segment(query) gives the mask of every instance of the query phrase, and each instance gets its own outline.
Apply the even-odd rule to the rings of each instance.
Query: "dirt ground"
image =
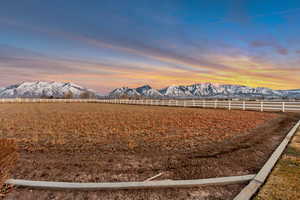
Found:
[[[5,181],[11,176],[11,170],[14,168],[16,160],[18,159],[18,157],[16,145],[14,140],[2,139],[0,139],[0,198],[10,191],[11,187],[7,186],[3,186]]]
[[[247,111],[160,107],[96,104],[0,104],[0,137],[16,138],[19,144],[20,158],[13,173],[13,178],[36,180],[88,182],[142,181],[159,173],[164,173],[159,179],[167,179],[180,180],[251,174],[257,172],[272,152],[299,117],[297,114],[288,114],[253,112]],[[151,190],[137,191],[73,192],[29,190],[18,188],[9,194],[5,199],[230,199],[239,192],[243,185],[232,185],[185,189]]]

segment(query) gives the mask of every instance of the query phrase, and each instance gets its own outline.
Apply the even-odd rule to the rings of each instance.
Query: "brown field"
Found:
[[[13,169],[18,156],[16,146],[16,144],[14,140],[0,139],[0,198],[2,197],[8,192],[10,188],[5,185],[4,184],[5,180],[10,177],[10,173]]]
[[[36,180],[84,182],[125,181],[142,181],[159,173],[164,173],[159,179],[192,179],[238,175],[245,175],[257,172],[299,116],[292,114],[268,113],[247,111],[169,107],[137,106],[130,105],[63,103],[48,104],[0,104],[0,138],[15,138],[19,148],[20,157],[13,172],[13,178]],[[211,199],[227,199],[236,194],[243,185],[232,185],[234,186],[208,187],[201,190],[197,189],[178,189],[148,191],[92,192],[61,192],[39,191],[28,193],[26,189],[19,189],[9,195],[7,199],[21,198],[28,199],[38,196],[45,200],[51,196],[65,196],[69,199],[95,199],[99,195],[106,199],[171,199],[194,199],[201,197]]]

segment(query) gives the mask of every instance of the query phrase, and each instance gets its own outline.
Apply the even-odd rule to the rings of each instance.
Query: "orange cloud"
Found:
[[[155,49],[137,48],[109,43],[80,35],[60,31],[25,25],[12,21],[6,21],[6,23],[24,28],[28,28],[40,32],[54,35],[85,44],[100,48],[108,48],[120,52],[134,55],[150,59],[157,64],[151,64],[147,62],[127,61],[119,62],[123,64],[115,64],[99,63],[81,60],[45,58],[41,59],[39,63],[47,68],[55,65],[67,69],[61,74],[40,69],[42,72],[36,75],[37,79],[53,80],[60,81],[70,81],[106,92],[116,87],[125,86],[135,87],[142,84],[150,84],[158,88],[173,84],[190,84],[200,82],[210,82],[224,84],[240,84],[255,87],[269,87],[275,89],[282,89],[299,88],[300,82],[300,69],[288,68],[278,68],[272,63],[265,63],[255,60],[250,57],[237,55],[232,56],[218,55],[213,55],[200,58],[188,56],[180,55],[173,52],[169,52],[159,49]],[[10,65],[10,70],[14,71],[18,74],[18,66]],[[30,73],[34,73],[32,69],[27,68],[22,71]],[[6,66],[0,64],[3,70]]]

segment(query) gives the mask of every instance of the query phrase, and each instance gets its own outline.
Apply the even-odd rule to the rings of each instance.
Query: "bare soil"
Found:
[[[0,139],[0,198],[5,196],[10,190],[11,187],[4,185],[5,180],[10,177],[10,173],[14,167],[15,165],[15,163],[18,157],[16,146],[14,140],[2,139]]]
[[[88,182],[142,181],[161,172],[164,174],[158,179],[193,179],[251,174],[257,172],[288,131],[296,122],[300,115],[295,114],[269,113],[247,111],[183,108],[139,106],[96,104],[72,104],[0,104],[0,137],[14,138],[18,141],[20,157],[13,172],[13,178],[36,180]],[[61,199],[230,199],[239,192],[243,185],[205,187],[190,189],[180,189],[104,192],[45,191],[22,189],[18,188],[5,198],[10,199]]]

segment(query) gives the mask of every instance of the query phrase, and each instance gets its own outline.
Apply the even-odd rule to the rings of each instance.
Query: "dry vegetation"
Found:
[[[258,171],[272,151],[276,147],[290,127],[295,123],[297,116],[293,115],[247,111],[166,107],[100,104],[60,103],[50,104],[0,104],[0,137],[16,139],[19,148],[20,158],[13,173],[14,178],[37,180],[88,182],[121,181],[142,181],[163,171],[163,175],[158,179],[191,179],[250,174]],[[81,193],[47,192],[37,191],[33,193],[26,193],[26,190],[19,190],[11,194],[10,198],[25,198],[24,194],[29,195],[28,200],[40,195],[51,196],[68,196],[72,199],[90,199],[94,196],[103,196],[107,199],[131,199],[132,195],[138,199],[170,199],[172,195],[178,199],[194,199],[200,197],[226,199],[230,198],[238,192],[242,185],[237,185],[230,187],[217,187],[205,189],[200,192],[194,189],[170,190],[151,192],[146,191],[132,192],[117,192]]]
[[[291,143],[287,149],[286,149],[285,153],[278,163],[265,184],[256,197],[255,200],[293,200],[300,199],[300,130],[297,134],[293,139]]]
[[[0,198],[5,195],[8,191],[7,190],[9,189],[4,183],[7,178],[9,178],[11,170],[14,168],[16,160],[17,160],[17,154],[16,145],[14,141],[15,140],[0,139]]]

